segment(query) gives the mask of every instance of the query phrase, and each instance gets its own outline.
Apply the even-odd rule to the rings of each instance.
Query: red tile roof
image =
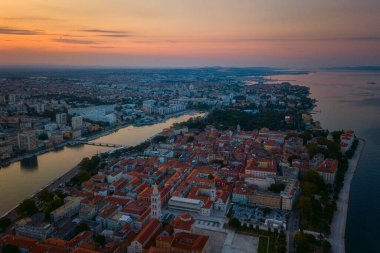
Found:
[[[159,220],[157,219],[152,219],[146,224],[137,236],[136,235],[135,241],[138,241],[143,247],[147,245],[149,241],[153,238],[159,229],[161,225]]]

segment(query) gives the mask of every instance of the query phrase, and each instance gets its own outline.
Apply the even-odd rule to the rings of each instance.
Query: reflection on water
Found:
[[[24,199],[30,196],[40,189],[48,184],[52,180],[64,174],[80,162],[82,158],[91,156],[95,154],[107,151],[113,148],[85,145],[71,147],[67,147],[43,154],[37,157],[13,163],[8,167],[0,169],[0,215],[4,213],[16,205]],[[194,116],[199,116],[203,114],[196,114],[194,115],[185,115],[170,119],[164,122],[149,126],[135,127],[131,126],[120,130],[109,135],[100,138],[94,141],[109,143],[122,144],[130,146],[135,145],[160,132],[165,128],[170,127],[173,123],[185,121]]]
[[[21,169],[27,170],[30,171],[38,169],[38,157],[36,156],[30,156],[32,157],[28,157],[21,160],[20,163]]]

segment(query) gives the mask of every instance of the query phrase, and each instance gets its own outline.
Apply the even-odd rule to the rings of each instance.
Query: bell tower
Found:
[[[161,196],[158,190],[158,187],[155,183],[153,186],[153,189],[151,197],[151,218],[155,218],[159,220],[161,220]]]

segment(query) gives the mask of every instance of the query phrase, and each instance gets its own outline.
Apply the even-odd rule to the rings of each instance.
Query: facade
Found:
[[[281,193],[281,209],[284,210],[292,210],[296,203],[297,198],[299,193],[299,184],[298,180],[290,180],[287,184],[285,188]]]
[[[67,123],[67,114],[65,113],[58,113],[60,114],[56,114],[56,122],[57,124],[61,124],[66,125]]]
[[[51,212],[51,218],[52,222],[56,222],[66,217],[71,217],[79,212],[79,211],[81,207],[81,203],[80,203],[83,198],[81,197],[67,197],[65,200],[65,201],[64,205],[55,210]]]
[[[344,153],[348,151],[352,146],[355,140],[355,136],[353,131],[346,131],[342,133],[340,137],[341,143],[341,145],[340,143],[342,153]]]
[[[35,224],[20,224],[20,223],[15,226],[16,235],[28,237],[38,240],[46,240],[51,233],[53,229],[52,230],[52,225],[48,223],[42,223],[37,225]]]
[[[156,219],[153,219],[148,222],[131,243],[129,247],[128,248],[128,253],[141,253],[148,248],[150,243],[154,238],[159,231],[160,227],[161,229],[160,221]]]
[[[260,178],[273,177],[277,175],[277,167],[276,162],[272,159],[256,159],[252,158],[247,160],[247,165],[245,169],[245,174]]]
[[[253,195],[249,195],[248,200],[248,204],[255,205],[257,205],[271,208],[280,209],[281,207],[281,195],[266,191],[262,191],[256,190]]]
[[[169,208],[174,209],[192,212],[200,212],[200,211],[204,204],[203,201],[197,199],[193,199],[178,197],[173,196],[173,197],[170,198],[168,203],[169,207]]]
[[[35,132],[36,131],[25,131],[27,132],[22,132],[18,133],[17,137],[17,141],[19,150],[30,151],[37,149],[37,138]]]
[[[317,173],[321,176],[326,184],[334,184],[337,171],[338,167],[338,161],[333,159],[325,159],[316,169]]]
[[[83,117],[81,116],[74,116],[76,117],[72,117],[71,122],[72,128],[75,130],[81,129],[83,124]]]
[[[156,238],[156,248],[159,249],[166,250],[166,252],[175,253],[206,253],[209,247],[209,237],[207,236],[189,233],[182,232],[174,235],[175,236],[160,236]]]
[[[161,220],[161,215],[162,217],[161,210],[161,195],[158,189],[157,185],[154,185],[151,197],[151,218]]]

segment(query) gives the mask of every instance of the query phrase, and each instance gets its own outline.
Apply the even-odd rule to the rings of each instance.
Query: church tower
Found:
[[[216,198],[216,188],[217,187],[213,186],[212,187],[210,190],[210,200],[213,202],[215,202]]]
[[[159,220],[161,220],[161,196],[158,190],[158,187],[155,183],[153,186],[153,189],[151,197],[151,218],[155,218]]]

